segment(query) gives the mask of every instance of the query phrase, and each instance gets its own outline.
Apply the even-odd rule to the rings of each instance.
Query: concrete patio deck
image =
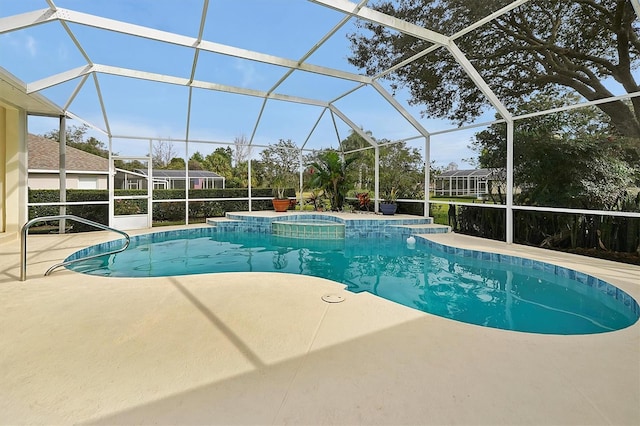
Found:
[[[100,232],[91,234],[29,236],[28,281],[19,283],[19,243],[0,243],[0,424],[334,424],[338,425],[517,424],[589,424],[640,425],[640,323],[616,332],[581,336],[538,335],[485,328],[430,315],[379,298],[368,293],[352,294],[337,283],[313,277],[262,273],[217,274],[139,279],[93,277],[63,270],[43,278],[45,269],[78,249],[113,238],[112,234]],[[566,266],[605,279],[640,300],[640,267],[451,234],[428,237],[444,244],[523,256]],[[344,295],[345,302],[330,304],[320,299],[327,293]]]

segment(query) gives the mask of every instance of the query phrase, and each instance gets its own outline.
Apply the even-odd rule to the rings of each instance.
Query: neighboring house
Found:
[[[59,161],[59,143],[54,140],[35,135],[29,134],[27,139],[28,145],[28,188],[33,189],[60,189]],[[108,189],[109,160],[104,158],[72,147],[66,146],[66,189]]]
[[[186,180],[186,170],[176,170],[152,169],[153,181],[153,189],[184,189]],[[130,171],[120,169],[116,169],[116,174],[114,180],[114,187],[117,189],[144,189],[147,185],[147,170],[143,169],[137,169]],[[211,171],[197,170],[189,170],[190,189],[200,189],[225,188],[225,178]]]
[[[465,196],[481,197],[490,193],[492,185],[490,183],[497,179],[493,171],[488,169],[481,169],[461,170],[453,169],[441,173],[434,178],[435,184],[435,188],[434,192],[435,196],[444,196],[448,197]]]

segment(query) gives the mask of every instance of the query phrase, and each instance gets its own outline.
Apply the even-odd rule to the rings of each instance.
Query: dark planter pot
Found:
[[[287,211],[290,205],[290,200],[288,199],[273,199],[272,201],[274,209],[277,212],[283,212]]]
[[[379,208],[383,215],[394,215],[398,206],[395,204],[385,203],[380,203]]]

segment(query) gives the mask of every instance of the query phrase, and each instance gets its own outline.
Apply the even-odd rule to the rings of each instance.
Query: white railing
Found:
[[[73,215],[59,215],[55,216],[47,216],[35,218],[27,222],[21,229],[21,252],[20,275],[20,281],[26,281],[27,253],[27,242],[28,230],[34,223],[66,219],[86,224],[101,229],[112,231],[120,234],[125,237],[125,243],[123,247],[119,249],[99,254],[88,256],[59,263],[54,265],[47,270],[44,275],[47,276],[54,270],[60,267],[81,261],[109,255],[124,251],[130,245],[130,237],[126,232],[107,226],[103,224],[86,219]]]

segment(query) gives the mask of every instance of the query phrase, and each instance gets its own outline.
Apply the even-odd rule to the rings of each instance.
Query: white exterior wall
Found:
[[[108,189],[108,181],[107,174],[76,173],[71,171],[66,174],[66,185],[67,189]],[[38,172],[30,171],[28,178],[28,185],[30,189],[59,189],[60,185],[59,176],[57,173]],[[95,188],[89,188],[88,185],[91,185],[92,181],[95,182]]]
[[[0,164],[0,242],[17,240],[21,226],[27,221],[26,154],[27,147],[26,140],[27,129],[26,114],[25,110],[13,108],[0,104],[0,160],[3,164]]]

